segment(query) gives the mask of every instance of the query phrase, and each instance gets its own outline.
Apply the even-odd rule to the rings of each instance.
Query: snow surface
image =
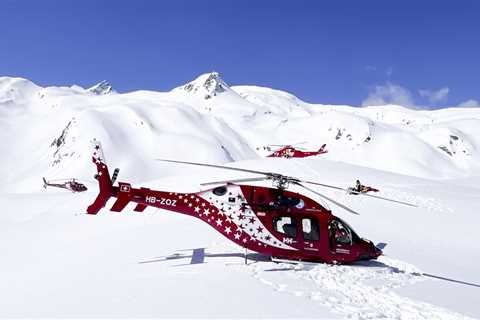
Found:
[[[152,317],[442,319],[480,318],[480,251],[478,247],[480,154],[480,110],[473,108],[455,108],[432,111],[415,111],[399,106],[359,107],[307,104],[288,92],[253,86],[229,87],[218,73],[209,73],[169,92],[140,91],[118,94],[107,81],[86,90],[78,86],[42,88],[25,79],[0,77],[0,208],[0,284],[0,317]],[[359,234],[377,243],[386,243],[385,254],[377,260],[348,266],[274,263],[250,252],[248,264],[244,264],[244,252],[206,225],[192,218],[151,208],[139,214],[130,205],[120,214],[102,210],[96,217],[83,214],[97,193],[88,146],[93,137],[101,141],[110,168],[121,167],[119,180],[162,190],[197,191],[201,182],[249,176],[233,172],[163,163],[154,160],[162,158],[230,165],[280,173],[344,187],[352,185],[355,178],[380,189],[379,195],[417,204],[418,209],[326,189],[318,189],[362,214],[355,217],[331,204],[334,213],[348,221]],[[291,144],[306,140],[302,147],[315,150],[326,142],[329,153],[304,159],[285,159],[265,158],[266,152],[262,147],[269,144]],[[89,187],[89,192],[78,194],[52,189],[42,190],[42,176],[51,179],[77,177]]]

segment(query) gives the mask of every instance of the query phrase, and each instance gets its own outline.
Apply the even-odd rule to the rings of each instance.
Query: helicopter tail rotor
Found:
[[[317,152],[321,154],[323,153],[327,153],[329,151],[325,150],[326,144],[323,144],[319,149]]]

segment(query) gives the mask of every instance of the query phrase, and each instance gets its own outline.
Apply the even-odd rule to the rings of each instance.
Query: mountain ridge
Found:
[[[19,182],[22,188],[41,176],[73,176],[88,177],[88,143],[93,137],[103,140],[112,158],[138,174],[138,180],[147,179],[152,171],[161,175],[169,173],[152,158],[163,157],[217,163],[254,159],[267,156],[261,147],[270,144],[289,144],[306,140],[305,148],[315,150],[326,142],[329,153],[315,158],[349,163],[402,174],[439,179],[461,178],[480,174],[480,111],[474,108],[454,108],[429,111],[417,111],[400,106],[366,107],[360,108],[341,105],[313,104],[302,101],[292,94],[279,90],[254,86],[229,86],[217,72],[201,75],[192,81],[166,92],[146,91],[98,95],[80,87],[39,87],[27,79],[0,77],[0,96],[9,97],[0,101],[0,138],[4,141],[16,141],[0,147],[0,152],[7,155],[0,170],[0,178],[10,183]],[[60,136],[63,144],[56,146]],[[33,159],[25,158],[25,154],[32,155]],[[133,169],[141,164],[142,170]]]

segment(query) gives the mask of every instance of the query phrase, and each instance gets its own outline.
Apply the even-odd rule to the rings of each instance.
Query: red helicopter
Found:
[[[294,145],[269,145],[263,148],[268,151],[272,151],[271,147],[281,147],[266,157],[272,157],[295,158],[301,158],[313,156],[323,154],[329,151],[325,150],[326,144],[323,144],[318,151],[304,151],[299,147],[294,147]]]
[[[349,263],[360,260],[376,259],[383,252],[370,241],[361,238],[346,222],[332,214],[331,210],[304,195],[286,190],[291,185],[299,186],[340,207],[354,214],[358,213],[321,193],[310,188],[306,184],[314,185],[343,190],[347,189],[314,182],[306,181],[276,173],[197,163],[157,159],[162,161],[225,169],[261,175],[256,177],[206,183],[201,185],[216,185],[206,190],[193,193],[183,193],[152,190],[148,188],[134,188],[128,183],[119,181],[118,186],[113,186],[101,147],[100,143],[94,139],[93,146],[92,161],[96,164],[97,172],[96,177],[99,183],[99,193],[96,199],[87,209],[87,214],[97,214],[106,204],[110,197],[117,198],[110,210],[120,212],[131,202],[137,203],[133,211],[142,212],[149,206],[192,216],[207,223],[230,240],[244,248],[273,258],[304,261],[334,263]],[[236,184],[263,180],[273,181],[273,187]],[[365,195],[409,205],[411,204],[370,195]]]
[[[69,190],[73,192],[80,192],[87,191],[87,187],[83,184],[77,181],[73,178],[69,180],[65,181],[66,180],[54,180],[57,181],[64,181],[66,182],[58,183],[52,183],[48,181],[43,177],[43,182],[44,182],[43,186],[46,190],[47,186],[61,188]]]

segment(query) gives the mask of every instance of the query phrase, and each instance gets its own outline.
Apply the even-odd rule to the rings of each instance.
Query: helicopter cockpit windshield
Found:
[[[330,241],[339,244],[346,245],[350,245],[354,242],[359,242],[360,238],[355,232],[351,226],[341,219],[337,217],[331,221],[328,228],[329,232]]]
[[[303,208],[305,204],[303,200],[300,198],[294,197],[290,197],[283,195],[279,195],[277,201],[277,205],[284,207],[290,208],[291,207],[296,207],[297,209],[301,209]]]

